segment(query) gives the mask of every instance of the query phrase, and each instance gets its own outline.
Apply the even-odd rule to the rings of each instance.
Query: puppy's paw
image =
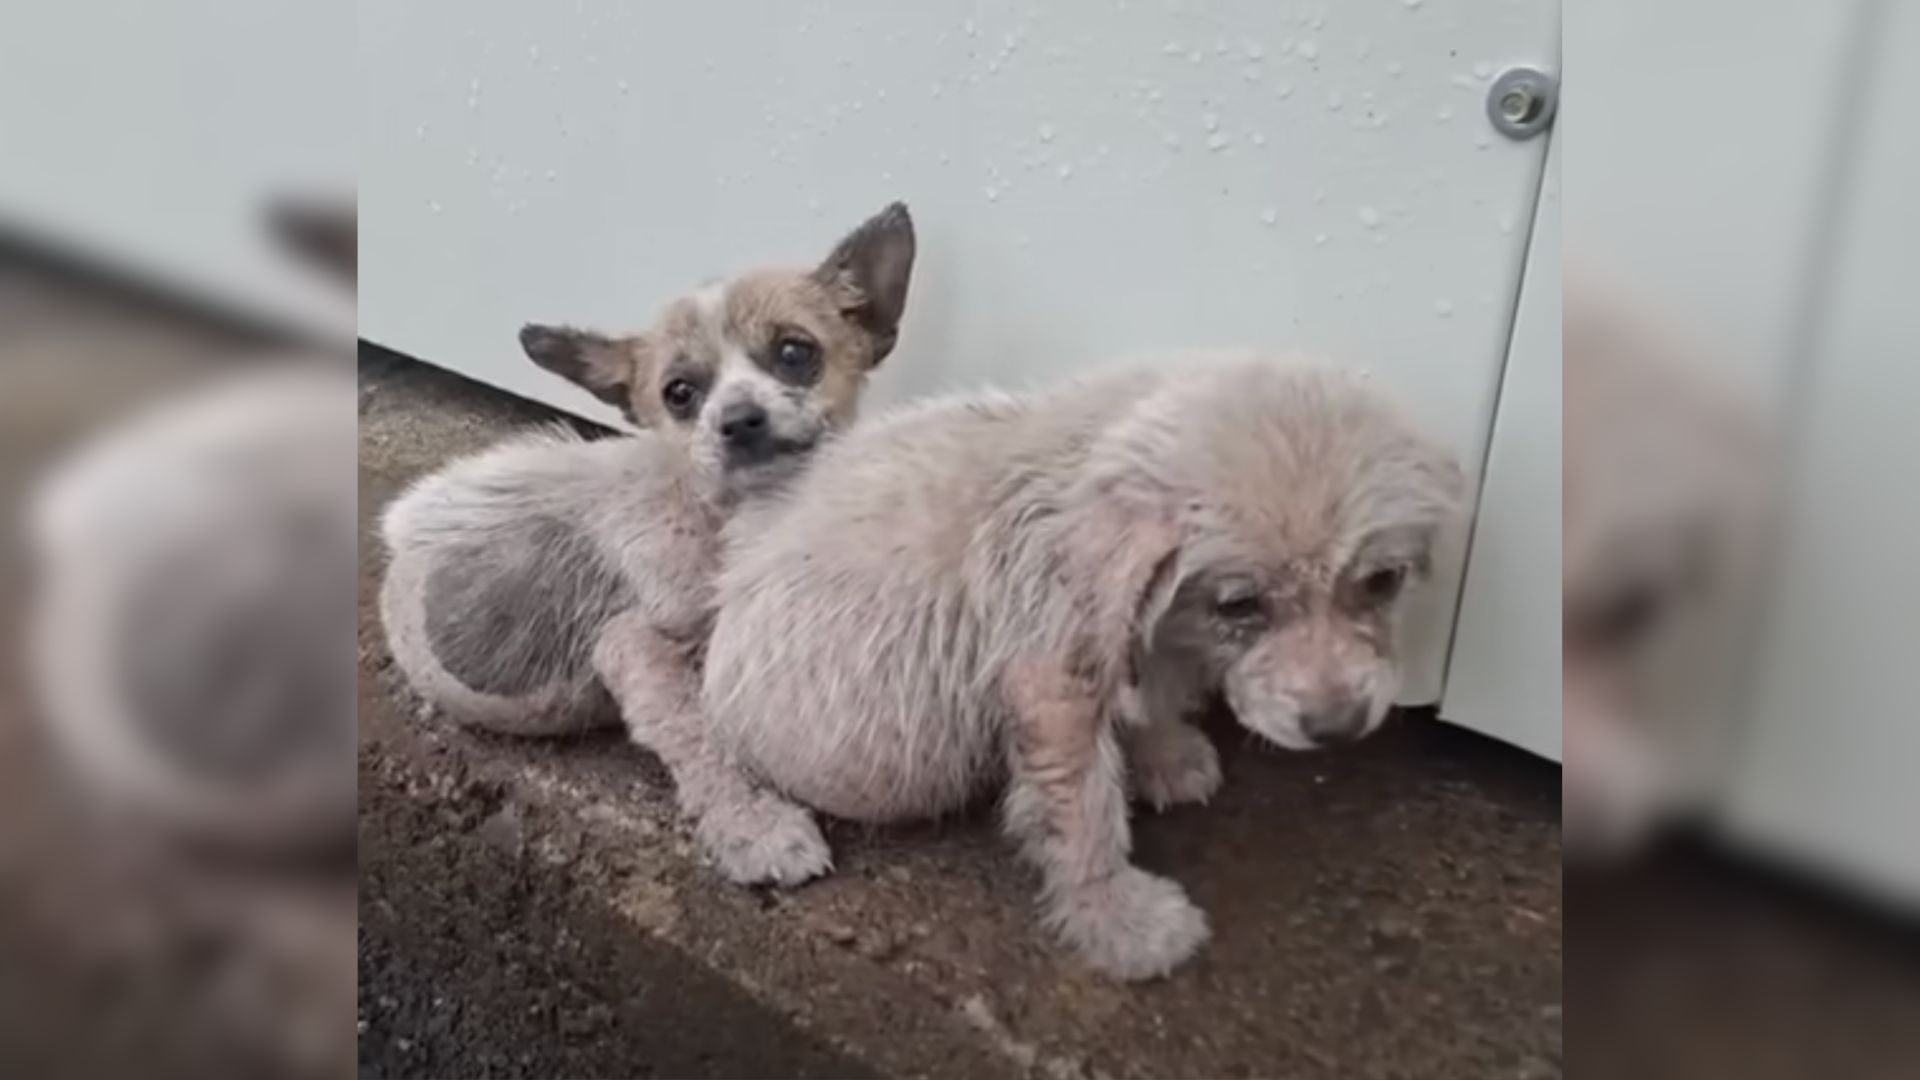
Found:
[[[1217,752],[1205,734],[1185,722],[1166,725],[1142,731],[1129,748],[1128,764],[1136,796],[1160,811],[1177,804],[1208,801],[1222,785],[1222,774]]]
[[[1175,882],[1129,866],[1104,882],[1075,889],[1056,898],[1048,920],[1067,943],[1075,948],[1089,965],[1104,973],[1129,981],[1161,977],[1192,956],[1209,937],[1206,917]]]
[[[832,853],[810,812],[770,793],[759,792],[742,803],[713,807],[696,824],[696,837],[721,874],[735,883],[796,885],[832,870]]]

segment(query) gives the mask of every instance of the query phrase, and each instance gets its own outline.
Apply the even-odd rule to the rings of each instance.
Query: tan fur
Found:
[[[806,812],[746,782],[708,749],[697,706],[698,658],[710,616],[722,524],[738,508],[777,493],[852,418],[868,372],[892,350],[907,292],[915,242],[906,207],[896,203],[855,230],[814,269],[756,271],[671,302],[649,330],[617,338],[563,327],[528,325],[520,338],[530,358],[625,409],[645,430],[630,438],[584,441],[562,433],[522,438],[457,462],[418,483],[387,509],[382,526],[390,558],[381,610],[397,663],[417,691],[465,724],[522,735],[560,734],[618,719],[670,768],[707,851],[730,878],[795,882],[829,868],[829,853]],[[697,392],[673,403],[675,381]],[[742,414],[757,417],[751,429],[735,430]]]

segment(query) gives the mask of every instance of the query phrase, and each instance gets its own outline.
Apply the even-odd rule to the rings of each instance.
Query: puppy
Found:
[[[1312,362],[1245,355],[1087,381],[1036,397],[957,399],[905,410],[838,441],[785,496],[734,520],[703,690],[713,735],[745,770],[798,801],[833,816],[876,823],[952,812],[985,790],[1002,790],[1006,829],[1041,870],[1046,924],[1099,970],[1128,979],[1162,975],[1192,954],[1208,935],[1205,918],[1175,883],[1130,866],[1127,785],[1157,805],[1207,799],[1221,782],[1214,748],[1184,717],[1208,694],[1221,690],[1243,726],[1292,750],[1346,742],[1370,732],[1386,715],[1397,686],[1392,619],[1407,583],[1426,574],[1433,536],[1456,516],[1464,488],[1458,466],[1356,377]]]
[[[1707,374],[1674,332],[1646,316],[1637,304],[1584,286],[1569,289],[1564,337],[1563,568],[1564,826],[1570,859],[1626,855],[1664,825],[1697,810],[1717,782],[1718,763],[1728,758],[1738,664],[1763,586],[1777,511],[1777,442],[1759,408]]]
[[[529,325],[520,340],[531,359],[623,409],[644,430],[634,437],[588,441],[555,432],[518,439],[456,463],[416,484],[388,508],[381,529],[391,557],[382,595],[383,618],[397,665],[426,700],[466,724],[519,735],[554,735],[625,719],[635,739],[661,756],[677,778],[683,810],[706,823],[701,832],[725,873],[786,880],[823,869],[828,852],[816,834],[797,848],[766,849],[771,824],[794,818],[813,828],[798,809],[734,782],[738,774],[712,764],[698,729],[696,661],[705,636],[723,523],[736,507],[763,497],[790,481],[828,437],[851,421],[867,376],[893,349],[907,294],[916,241],[908,209],[896,202],[849,234],[817,269],[757,271],[674,301],[647,332],[616,339],[571,329]]]
[[[35,587],[28,620],[27,672],[39,706],[34,712],[89,806],[105,811],[111,830],[274,861],[331,852],[352,835],[355,805],[352,655],[339,645],[353,620],[355,387],[340,357],[325,349],[289,345],[227,365],[210,364],[189,383],[108,422],[66,451],[34,483],[22,524]],[[277,204],[271,221],[276,240],[348,289],[355,277],[353,204]]]

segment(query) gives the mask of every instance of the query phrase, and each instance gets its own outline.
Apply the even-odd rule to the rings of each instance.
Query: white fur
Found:
[[[790,491],[734,518],[703,694],[713,733],[751,774],[810,807],[854,820],[880,822],[952,812],[983,791],[1002,791],[1008,830],[1042,870],[1047,924],[1097,968],[1128,979],[1166,973],[1205,940],[1206,921],[1174,884],[1128,866],[1127,768],[1148,800],[1205,799],[1218,783],[1218,760],[1181,718],[1208,691],[1238,684],[1242,719],[1276,740],[1292,741],[1301,704],[1280,692],[1310,693],[1314,710],[1366,701],[1375,722],[1391,677],[1391,646],[1370,622],[1336,612],[1335,590],[1375,563],[1420,565],[1426,536],[1455,516],[1463,488],[1456,465],[1361,382],[1324,364],[1249,357],[1099,378],[1028,398],[997,396],[926,403],[873,422],[827,449]],[[1210,583],[1223,573],[1256,577],[1275,615],[1242,641],[1211,623]]]

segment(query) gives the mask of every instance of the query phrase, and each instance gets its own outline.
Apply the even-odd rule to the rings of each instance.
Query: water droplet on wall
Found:
[[[1445,299],[1436,300],[1433,306],[1434,313],[1441,318],[1450,318],[1454,312],[1455,307],[1452,301]]]
[[[991,202],[998,200],[1000,193],[996,187],[992,186],[988,186],[983,189],[983,194],[986,199]]]
[[[1454,110],[1448,106],[1441,106],[1436,111],[1435,116],[1437,121],[1443,123],[1449,122],[1454,117]]]
[[[1356,216],[1362,225],[1370,229],[1378,228],[1381,219],[1379,212],[1371,206],[1360,206],[1356,212]]]
[[[1493,66],[1490,62],[1484,61],[1479,61],[1473,67],[1473,74],[1479,79],[1484,81],[1492,76],[1493,72]]]
[[[1311,61],[1317,59],[1320,51],[1318,44],[1314,41],[1309,39],[1300,41],[1296,47],[1297,54],[1304,59]]]
[[[1216,132],[1209,137],[1207,144],[1210,151],[1218,152],[1227,148],[1231,143],[1231,138],[1224,133]]]
[[[1404,65],[1398,61],[1391,61],[1385,67],[1386,72],[1390,77],[1397,78],[1401,77],[1404,72]]]
[[[1261,210],[1260,214],[1260,218],[1263,223],[1269,227],[1276,226],[1278,219],[1278,213],[1276,207],[1268,206]]]
[[[1218,131],[1219,125],[1219,121],[1218,116],[1210,113],[1202,115],[1202,125],[1204,129],[1210,132]]]
[[[1073,173],[1073,166],[1069,163],[1064,163],[1059,166],[1058,175],[1063,180],[1071,177]]]
[[[1313,238],[1313,242],[1316,246],[1323,245],[1328,242],[1329,236],[1326,232],[1319,232]]]
[[[442,206],[440,202],[436,200],[430,200],[428,204],[430,212],[437,214],[441,212]]]
[[[1256,132],[1251,133],[1250,140],[1255,146],[1264,146],[1266,142],[1266,136],[1261,132]]]
[[[1422,4],[1423,0],[1402,0],[1403,4],[1409,9],[1418,9]]]
[[[1327,99],[1327,109],[1330,111],[1339,111],[1343,105],[1343,96],[1338,90],[1329,92]]]
[[[1042,142],[1051,142],[1055,135],[1055,130],[1051,124],[1042,124],[1038,130],[1039,137]]]

